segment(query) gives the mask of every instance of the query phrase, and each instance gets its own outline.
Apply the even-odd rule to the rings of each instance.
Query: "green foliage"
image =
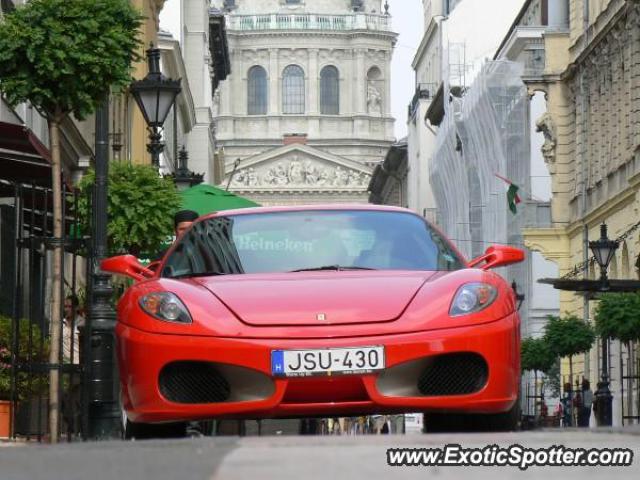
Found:
[[[41,331],[37,325],[32,325],[31,338],[29,334],[29,321],[23,318],[20,322],[20,330],[17,363],[24,363],[28,362],[37,363],[47,363],[49,352],[49,340],[42,338]],[[9,399],[11,388],[11,353],[13,348],[11,326],[12,322],[10,318],[0,315],[0,399]],[[26,372],[19,372],[17,378],[17,393],[20,400],[39,394],[45,393],[48,385],[45,375],[30,375]]]
[[[522,341],[521,348],[521,366],[523,370],[534,371],[538,371],[546,373],[551,370],[555,363],[557,358],[553,353],[549,347],[549,344],[542,338],[537,339],[531,338],[527,338]]]
[[[181,200],[172,179],[159,177],[156,170],[152,166],[135,165],[124,162],[111,162],[109,170],[108,203],[108,245],[110,253],[131,253],[137,256],[143,253],[154,254],[160,249],[167,238],[173,231],[173,216],[180,208]],[[91,212],[88,207],[88,194],[95,181],[95,171],[89,171],[80,182],[79,215],[82,220],[84,232],[89,230]]]
[[[135,49],[139,46],[138,31],[143,18],[127,0],[31,0],[24,5],[18,6],[0,22],[0,89],[12,105],[29,101],[51,118],[58,118],[72,112],[79,120],[91,114],[112,88],[118,89],[127,86],[131,81],[131,64],[140,58]]]
[[[636,293],[610,293],[602,296],[596,309],[595,316],[596,330],[599,335],[604,338],[614,338],[626,343],[640,340],[640,294]]]
[[[563,317],[548,316],[548,322],[545,328],[545,333],[544,338],[553,354],[562,357],[571,357],[574,355],[586,352],[590,350],[595,340],[595,333],[593,327],[574,315],[567,315]]]

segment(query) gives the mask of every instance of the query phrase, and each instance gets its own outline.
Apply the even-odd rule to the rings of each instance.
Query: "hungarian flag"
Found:
[[[515,184],[511,183],[508,189],[507,194],[507,199],[509,208],[512,213],[515,214],[517,213],[517,204],[521,203],[521,199],[518,194],[519,187]]]
[[[519,195],[518,196],[519,187],[515,184],[506,178],[498,174],[495,174],[495,176],[510,185],[507,192],[507,200],[509,209],[513,214],[517,214],[517,204],[521,203],[521,199]]]

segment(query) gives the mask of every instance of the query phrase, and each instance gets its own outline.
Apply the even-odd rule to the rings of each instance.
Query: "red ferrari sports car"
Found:
[[[418,215],[399,207],[331,206],[255,208],[220,212],[199,218],[172,246],[155,272],[143,267],[132,255],[103,260],[103,270],[128,275],[136,280],[119,301],[116,334],[123,402],[128,420],[137,426],[208,419],[248,419],[285,417],[350,416],[373,413],[425,412],[426,427],[437,431],[462,422],[469,428],[513,429],[518,419],[520,322],[512,288],[490,269],[523,260],[523,251],[509,247],[490,247],[482,257],[468,262],[440,232]]]

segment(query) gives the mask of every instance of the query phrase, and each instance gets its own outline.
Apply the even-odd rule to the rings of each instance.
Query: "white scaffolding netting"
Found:
[[[488,61],[483,67],[471,86],[461,98],[450,96],[451,86],[445,84],[445,114],[436,138],[436,149],[431,163],[430,178],[436,201],[440,226],[466,256],[471,257],[479,255],[491,244],[500,243],[521,246],[522,215],[513,215],[508,209],[506,192],[509,184],[498,178],[497,174],[510,180],[521,187],[525,185],[529,174],[529,153],[527,91],[521,79],[523,65],[506,61]],[[521,189],[520,197],[524,200],[528,194]]]

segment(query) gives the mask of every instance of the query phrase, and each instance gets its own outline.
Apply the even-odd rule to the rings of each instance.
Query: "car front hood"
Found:
[[[338,325],[389,322],[399,318],[424,283],[435,277],[437,272],[368,272],[341,271],[337,272],[308,272],[262,275],[240,275],[199,278],[195,280],[205,287],[221,301],[244,323],[254,326],[303,326]]]

